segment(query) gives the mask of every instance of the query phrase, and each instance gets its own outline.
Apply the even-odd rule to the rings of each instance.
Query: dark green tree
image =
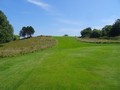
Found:
[[[19,35],[21,35],[19,36],[25,38],[26,36],[26,27],[23,27],[20,31]]]
[[[32,37],[32,36],[35,32],[34,28],[32,26],[28,26],[26,27],[27,31],[27,35],[28,37]]]
[[[24,38],[27,37],[28,38],[33,36],[31,35],[33,35],[35,31],[33,27],[31,26],[26,26],[28,27],[23,27],[20,31],[19,35],[21,35],[19,36]]]
[[[106,25],[106,26],[102,28],[102,36],[108,36],[109,38],[110,34],[110,33],[112,29],[112,25]]]
[[[90,37],[93,38],[97,38],[101,37],[102,33],[101,30],[94,29],[92,32]]]
[[[89,27],[81,31],[81,37],[90,37],[92,32],[92,29]]]
[[[13,40],[13,27],[12,26],[7,19],[7,18],[4,13],[0,10],[0,43],[3,43],[8,42]]]
[[[114,23],[110,32],[110,36],[112,37],[119,36],[120,34],[120,19],[117,19],[115,23]]]

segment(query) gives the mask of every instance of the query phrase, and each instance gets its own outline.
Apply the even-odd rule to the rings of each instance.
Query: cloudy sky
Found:
[[[106,25],[113,24],[116,19],[120,18],[120,0],[0,0],[0,10],[2,10],[6,15],[11,24],[13,25],[15,34],[19,34],[19,32],[23,26],[33,26],[36,32],[35,31],[35,35],[62,35],[66,34],[76,36],[80,35],[80,31],[85,28],[88,27],[96,28],[99,29]]]

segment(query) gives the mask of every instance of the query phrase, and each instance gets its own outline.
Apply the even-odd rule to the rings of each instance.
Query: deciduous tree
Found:
[[[97,38],[101,37],[102,34],[100,30],[94,29],[92,32],[90,37],[93,38]]]
[[[1,10],[0,12],[0,43],[3,43],[8,42],[12,40],[13,40],[13,27],[12,26],[7,19],[7,18],[3,12]]]
[[[31,26],[26,26],[28,27],[24,27],[21,29],[19,34],[21,38],[22,37],[25,38],[25,37],[29,38],[27,37],[32,37],[32,35],[33,35],[35,31],[33,27]]]
[[[119,36],[120,34],[120,19],[117,19],[115,23],[113,24],[111,32],[110,31],[110,36],[115,37],[115,36]]]
[[[92,29],[89,27],[81,31],[81,37],[90,37],[91,33],[92,33]]]
[[[110,33],[112,29],[112,25],[106,25],[106,26],[102,28],[102,36],[108,36],[109,38],[110,34]]]

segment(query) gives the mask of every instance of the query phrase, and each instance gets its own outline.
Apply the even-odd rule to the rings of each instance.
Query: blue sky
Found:
[[[76,36],[80,35],[80,31],[85,28],[88,27],[90,27],[100,29],[104,26],[107,25],[112,24],[114,23],[116,19],[120,18],[120,0],[0,0],[0,10],[1,10],[5,13],[8,18],[8,19],[13,26],[14,28],[14,32],[15,34],[19,34],[19,32],[23,26],[33,26],[36,32],[35,31],[35,35],[62,35],[66,34],[74,36]]]

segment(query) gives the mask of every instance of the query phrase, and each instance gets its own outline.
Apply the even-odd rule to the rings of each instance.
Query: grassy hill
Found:
[[[118,44],[98,44],[81,42],[76,40],[76,38],[70,37],[55,37],[53,38],[57,40],[57,45],[52,48],[46,49],[45,50],[27,54],[20,56],[14,57],[0,58],[0,90],[120,90],[120,50],[120,45]]]
[[[56,43],[56,42],[52,37],[46,36],[40,36],[36,37],[25,39],[18,40],[3,44],[0,44],[0,57],[6,57],[19,55],[28,53],[33,52],[47,48],[49,48],[55,45]]]

